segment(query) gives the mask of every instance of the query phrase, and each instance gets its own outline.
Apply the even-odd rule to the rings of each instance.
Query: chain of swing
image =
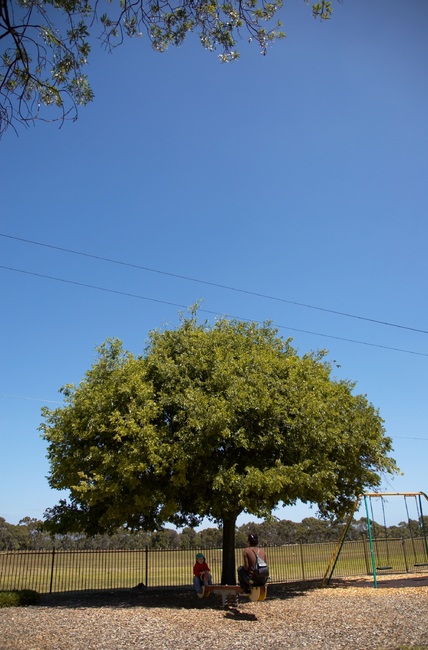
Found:
[[[404,496],[407,518],[407,522],[414,558],[414,567],[428,567],[428,546],[425,523],[422,508],[421,495],[428,501],[428,497],[424,492],[406,493],[384,493],[363,493],[356,500],[345,524],[340,538],[333,552],[321,584],[324,587],[330,583],[352,521],[358,508],[361,499],[363,498],[366,512],[367,529],[369,540],[371,560],[373,572],[373,586],[377,589],[377,570],[382,571],[393,569],[389,544],[389,534],[387,523],[384,496]],[[378,539],[377,533],[373,536],[371,522],[376,523],[374,519],[372,498],[381,499],[383,526],[385,539]],[[415,498],[418,520],[417,525],[423,542],[423,551],[418,554],[416,541],[420,538],[415,539],[415,532],[412,526],[407,500],[407,496]],[[386,563],[381,562],[379,548],[382,541],[386,550]],[[404,538],[402,543],[406,564],[406,571],[408,571]],[[418,545],[420,550],[420,542]]]
[[[414,496],[416,506],[417,518],[417,522],[419,534],[423,541],[424,555],[424,561],[420,563],[415,541],[415,533],[409,511],[408,500],[409,496],[403,495],[404,499],[407,521],[407,525],[413,553],[415,567],[419,567],[428,566],[428,545],[420,496]],[[394,569],[391,563],[391,557],[389,539],[389,534],[386,517],[385,500],[383,496],[376,497],[370,496],[370,509],[372,522],[375,522],[372,502],[373,498],[380,498],[381,502],[383,530],[384,532],[386,557],[379,551],[380,543],[377,534],[373,539],[376,558],[376,570],[383,571]],[[386,563],[381,562],[386,559]]]

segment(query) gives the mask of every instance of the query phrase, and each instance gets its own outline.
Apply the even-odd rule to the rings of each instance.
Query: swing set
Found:
[[[377,572],[394,570],[392,562],[386,517],[385,504],[386,497],[400,497],[404,498],[408,529],[413,553],[414,567],[428,567],[428,547],[427,534],[422,507],[422,496],[428,501],[428,496],[423,492],[378,492],[374,493],[364,493],[359,495],[346,522],[340,539],[335,549],[322,581],[322,586],[329,584],[341,552],[346,536],[362,498],[364,502],[366,515],[370,554],[374,586],[377,587]],[[382,516],[383,538],[379,539],[378,534],[373,534],[379,526],[374,520],[373,503],[374,499],[380,499],[381,503]],[[414,499],[417,515],[417,521],[418,531],[413,527],[409,512],[409,499]],[[417,548],[416,537],[422,538],[423,549]],[[408,569],[406,559],[406,571]]]

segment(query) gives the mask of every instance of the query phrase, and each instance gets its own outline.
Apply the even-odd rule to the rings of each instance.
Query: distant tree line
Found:
[[[179,548],[222,547],[222,529],[213,527],[197,531],[189,527],[183,528],[180,532],[174,529],[164,528],[154,532],[133,532],[122,528],[115,533],[90,536],[79,534],[51,535],[44,530],[43,521],[25,516],[17,525],[10,524],[0,517],[0,551],[11,550],[47,550],[54,548],[68,550],[114,549],[136,550],[148,547],[154,549]],[[245,546],[249,532],[257,532],[261,544],[269,546],[302,543],[338,542],[343,529],[345,522],[335,522],[308,516],[298,523],[288,520],[272,520],[261,523],[250,523],[240,526],[236,532],[236,543],[238,547]],[[422,536],[423,527],[428,532],[428,517],[424,516],[422,521],[411,519],[392,526],[386,526],[375,521],[371,522],[373,536],[379,538],[408,538]],[[359,540],[363,535],[367,535],[367,519],[361,518],[352,522],[347,535],[348,540]]]

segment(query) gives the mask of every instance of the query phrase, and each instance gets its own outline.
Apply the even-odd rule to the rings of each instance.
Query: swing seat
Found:
[[[390,570],[394,568],[391,566],[380,566],[375,568],[379,571],[386,570]]]
[[[428,563],[415,563],[414,566],[417,567],[423,567],[428,566]]]

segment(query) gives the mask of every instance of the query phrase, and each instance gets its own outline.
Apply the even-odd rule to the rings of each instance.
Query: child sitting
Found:
[[[201,593],[203,585],[212,585],[212,580],[210,570],[202,553],[197,553],[196,558],[196,562],[193,569],[194,576],[193,581],[194,586],[197,593]]]

